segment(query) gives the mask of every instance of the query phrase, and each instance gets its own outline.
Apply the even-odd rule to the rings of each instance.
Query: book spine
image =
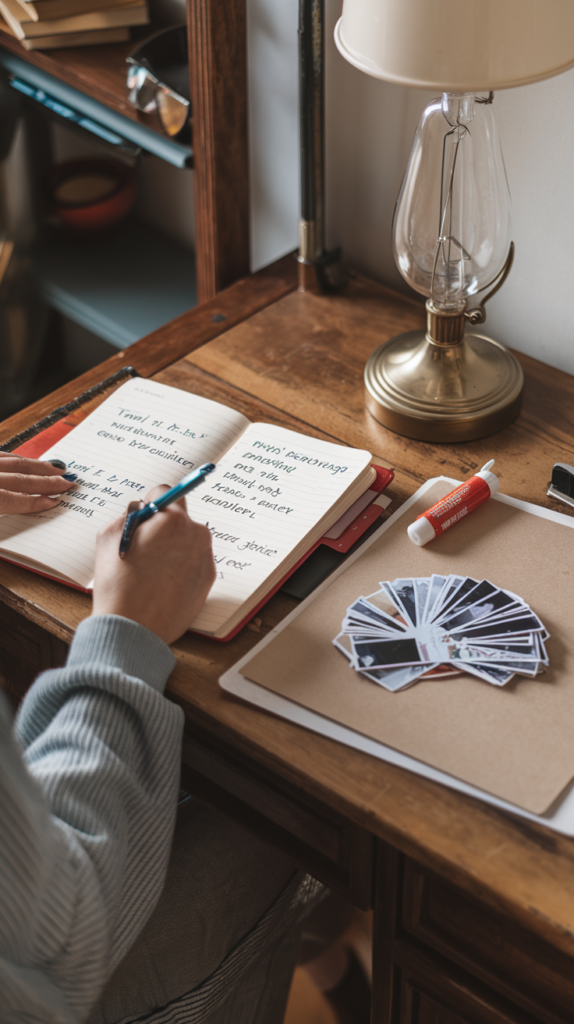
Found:
[[[73,33],[68,35],[44,36],[32,39],[21,39],[22,46],[29,51],[45,49],[56,49],[87,45],[94,45],[106,43],[123,42],[128,41],[130,37],[129,28],[119,28],[100,31]]]
[[[14,11],[19,8],[23,17],[18,20],[34,21],[38,21],[39,17],[34,4],[31,0],[12,0],[14,7]]]
[[[44,21],[23,23],[19,26],[24,38],[29,39],[73,33],[99,31],[136,25],[145,24],[150,20],[146,3],[141,3],[120,8],[89,13],[72,17]],[[5,8],[7,0],[0,0],[0,7]]]
[[[0,0],[0,12],[6,23],[10,32],[16,36],[20,41],[24,40],[25,34],[21,24],[13,15],[4,0]]]
[[[25,14],[22,20],[29,21],[42,21],[60,19],[112,8],[122,8],[136,5],[141,6],[141,0],[131,0],[119,2],[115,0],[33,0],[13,0],[13,3],[23,7]]]

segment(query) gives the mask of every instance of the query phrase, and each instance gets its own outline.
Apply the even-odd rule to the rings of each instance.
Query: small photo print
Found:
[[[365,598],[369,603],[373,607],[381,612],[394,622],[398,627],[407,628],[413,624],[408,620],[404,610],[398,604],[391,600],[387,591],[381,588]]]
[[[448,577],[434,574],[429,578],[429,585],[423,620],[425,623],[433,620],[433,611],[439,595],[442,591]]]
[[[398,579],[390,583],[386,584],[395,598],[395,600],[404,610],[406,615],[415,627],[417,623],[417,612],[414,585],[413,579]]]
[[[405,622],[401,621],[396,609],[394,609],[394,615],[370,602],[368,598],[361,597],[348,608],[348,617],[354,617],[360,619],[364,619],[370,623],[375,623],[380,626],[387,628],[393,632],[404,632],[406,628]]]
[[[439,666],[435,665],[427,666],[403,666],[396,668],[374,669],[361,671],[360,674],[369,680],[374,682],[391,692],[403,689],[414,684],[422,673],[435,671]],[[344,655],[352,666],[356,667],[354,661],[355,657],[352,646],[350,637],[341,632],[333,641],[333,645]]]
[[[426,679],[440,679],[465,673],[497,686],[504,686],[515,674],[534,677],[542,673],[549,662],[545,644],[550,636],[538,616],[519,596],[487,581],[453,574],[445,576],[435,574],[430,577],[396,579],[379,583],[379,589],[366,596],[360,595],[349,606],[333,644],[348,661],[350,669],[391,692],[396,692]]]
[[[409,665],[421,665],[423,660],[415,638],[401,638],[389,640],[359,640],[353,644],[360,667],[369,669]]]

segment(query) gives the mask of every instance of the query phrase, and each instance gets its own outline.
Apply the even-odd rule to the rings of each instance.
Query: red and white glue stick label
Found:
[[[422,546],[440,535],[485,502],[499,490],[500,484],[495,474],[489,471],[495,460],[491,460],[473,477],[461,484],[415,520],[408,528],[408,535],[415,544]]]

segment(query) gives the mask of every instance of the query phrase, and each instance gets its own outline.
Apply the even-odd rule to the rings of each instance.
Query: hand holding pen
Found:
[[[160,515],[153,515],[136,534],[127,558],[118,559],[118,547],[125,523],[125,515],[114,520],[97,534],[93,594],[93,615],[113,615],[132,620],[153,632],[169,645],[189,628],[203,606],[215,578],[215,566],[212,551],[212,535],[209,528],[193,521],[187,512],[185,496],[164,508]],[[157,486],[146,495],[145,501],[156,504],[169,488]]]
[[[174,502],[178,500],[195,488],[203,480],[205,476],[216,468],[214,463],[207,463],[189,473],[177,484],[165,492],[158,498],[133,511],[128,508],[119,548],[119,555],[123,560],[128,552],[135,532],[139,525]]]

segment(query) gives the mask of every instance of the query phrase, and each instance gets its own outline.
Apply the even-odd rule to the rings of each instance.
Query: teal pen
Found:
[[[128,552],[135,532],[138,526],[169,505],[191,491],[203,480],[205,476],[216,468],[214,463],[207,463],[189,473],[179,482],[154,501],[147,504],[140,509],[127,514],[119,548],[119,558],[124,558]]]

